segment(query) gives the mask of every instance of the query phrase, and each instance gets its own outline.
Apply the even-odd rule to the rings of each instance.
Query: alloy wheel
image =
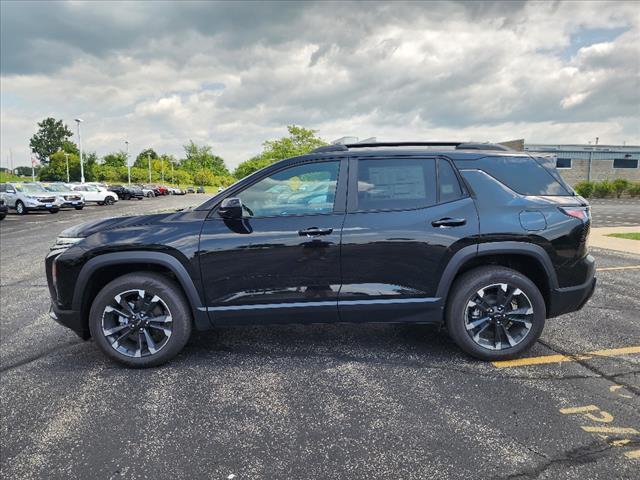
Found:
[[[465,308],[465,327],[468,334],[477,345],[490,350],[503,350],[514,347],[523,341],[531,331],[534,314],[532,303],[525,293],[520,289],[506,283],[497,283],[482,288],[472,295]]]
[[[155,354],[165,347],[172,333],[173,321],[170,310],[164,301],[159,296],[140,290],[127,290],[114,296],[112,302],[105,307],[102,316],[102,332],[114,350],[125,356],[137,358],[150,356]]]

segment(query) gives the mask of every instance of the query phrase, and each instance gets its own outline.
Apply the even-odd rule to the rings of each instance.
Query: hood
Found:
[[[142,225],[151,224],[161,221],[172,215],[176,215],[176,211],[172,213],[152,214],[147,215],[131,216],[112,217],[91,221],[76,225],[65,230],[60,233],[59,237],[69,237],[82,238],[87,237],[95,233],[111,229]]]

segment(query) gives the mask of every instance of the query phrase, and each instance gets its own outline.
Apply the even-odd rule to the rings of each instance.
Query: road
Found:
[[[164,367],[146,370],[127,370],[107,360],[91,341],[85,342],[47,317],[49,301],[42,260],[59,231],[75,223],[114,214],[139,213],[194,204],[203,197],[193,195],[117,203],[114,207],[87,207],[84,211],[9,217],[0,225],[0,331],[1,469],[3,478],[162,478],[259,479],[263,478],[542,479],[638,479],[640,468],[640,359],[640,300],[637,294],[640,277],[640,257],[596,250],[599,284],[593,299],[582,311],[549,320],[540,341],[521,363],[496,365],[474,360],[461,353],[444,332],[432,327],[396,325],[332,325],[222,328],[195,336],[181,355]]]

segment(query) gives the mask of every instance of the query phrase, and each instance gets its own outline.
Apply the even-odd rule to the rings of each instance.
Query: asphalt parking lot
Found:
[[[521,361],[496,365],[477,361],[462,354],[443,332],[433,327],[394,325],[332,325],[222,328],[196,336],[174,362],[153,370],[127,370],[109,361],[92,345],[50,320],[43,259],[58,233],[72,224],[106,216],[194,205],[205,197],[192,195],[121,202],[112,207],[87,207],[83,213],[72,211],[9,217],[0,224],[0,329],[1,469],[3,478],[164,478],[255,479],[261,478],[530,479],[640,478],[640,454],[640,256],[593,250],[599,268],[597,293],[582,311],[549,320],[539,343]],[[594,225],[602,227],[606,214],[594,203]],[[640,202],[624,208],[640,212]]]

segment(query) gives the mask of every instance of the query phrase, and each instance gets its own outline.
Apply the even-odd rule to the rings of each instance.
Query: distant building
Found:
[[[564,179],[570,184],[574,185],[579,182],[588,180],[595,181],[610,180],[621,178],[636,182],[640,181],[640,146],[602,145],[586,145],[582,144],[566,145],[540,144],[530,144],[524,143],[524,150],[528,152],[550,154],[556,156],[556,165]]]

